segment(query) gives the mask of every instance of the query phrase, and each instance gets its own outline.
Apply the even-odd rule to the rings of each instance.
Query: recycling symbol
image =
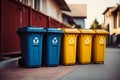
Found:
[[[86,38],[85,43],[85,44],[89,44],[90,42],[89,38]]]
[[[72,44],[74,43],[74,39],[72,37],[69,39],[69,43]]]
[[[103,44],[104,43],[104,39],[102,37],[100,40],[100,44]]]
[[[57,44],[58,42],[57,38],[55,36],[52,40],[53,45],[54,44]]]
[[[33,40],[33,44],[36,45],[38,45],[39,41],[38,37],[35,37]]]

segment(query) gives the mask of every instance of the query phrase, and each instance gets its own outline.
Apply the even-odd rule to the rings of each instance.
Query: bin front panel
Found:
[[[62,54],[61,56],[63,60],[62,61],[64,65],[75,64],[76,60],[76,44],[77,38],[77,34],[69,34],[65,33],[64,36],[65,37],[61,39],[64,39],[61,41],[65,43],[63,44],[62,48],[63,46],[62,51],[63,49]]]
[[[92,39],[92,35],[90,34],[81,34],[78,38],[78,40],[77,45],[78,43],[77,50],[77,54],[79,64],[80,63],[84,63],[82,64],[86,63],[90,63],[91,59],[91,49]]]
[[[101,34],[94,36],[93,43],[92,57],[92,61],[97,63],[102,62],[104,62],[105,49],[106,45],[106,36],[104,35],[99,35]]]
[[[26,64],[31,67],[34,66],[40,66],[41,64],[42,48],[42,39],[43,35],[38,33],[32,33],[34,34],[29,34],[28,41],[28,55],[27,53],[28,59],[25,61],[27,61]]]
[[[22,58],[25,63],[25,66],[28,67],[39,67],[41,64],[42,48],[42,40],[43,34],[37,33],[30,33],[24,32],[26,33],[20,33],[21,45]]]
[[[45,54],[47,55],[44,57],[47,57],[45,61],[47,63],[44,63],[48,66],[55,66],[53,65],[57,66],[59,64],[60,50],[61,34],[57,33],[48,33],[47,36],[46,40],[47,38],[47,43],[46,41],[47,45],[46,46],[47,52]]]

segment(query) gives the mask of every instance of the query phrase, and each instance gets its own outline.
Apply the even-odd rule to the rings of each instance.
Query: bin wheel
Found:
[[[104,62],[101,63],[104,64]]]
[[[23,59],[21,57],[18,61],[19,68],[20,67],[24,67],[25,66],[24,63]]]

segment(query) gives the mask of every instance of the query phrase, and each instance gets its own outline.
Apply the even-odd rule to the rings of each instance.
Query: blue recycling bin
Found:
[[[59,64],[60,55],[60,51],[61,37],[63,33],[63,31],[57,28],[46,28],[46,34],[44,38],[43,51],[43,64],[46,66],[58,66]]]
[[[46,33],[46,30],[42,28],[38,27],[22,27],[24,28],[19,28],[17,31],[18,34],[20,38],[21,48],[21,54],[22,56],[20,60],[18,61],[19,65],[19,66],[30,67],[40,67],[41,65],[42,60],[41,62],[42,58],[41,60],[42,57],[42,45],[43,35],[45,31]]]

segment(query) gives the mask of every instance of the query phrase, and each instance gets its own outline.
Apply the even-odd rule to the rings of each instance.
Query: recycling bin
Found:
[[[63,33],[63,31],[57,28],[46,28],[47,33],[46,34],[44,37],[44,41],[43,48],[44,48],[43,53],[43,65],[48,66],[58,66],[59,65],[60,55],[60,51],[61,37]]]
[[[64,65],[74,65],[76,62],[76,51],[77,37],[80,32],[79,30],[70,28],[62,28],[60,29],[64,31],[64,35],[62,36],[61,49],[61,63]]]
[[[92,62],[95,63],[99,63],[103,64],[104,62],[105,53],[106,45],[106,38],[108,34],[108,32],[104,30],[95,30],[94,29],[95,33],[93,37],[93,42],[92,47],[93,45],[92,50]]]
[[[32,26],[34,27],[31,26],[30,27],[26,27],[20,28],[17,30],[17,32],[20,38],[21,48],[21,56],[22,54],[21,58],[18,63],[20,67],[39,67],[41,66],[41,62],[42,58],[41,60],[42,56],[42,41],[44,32],[46,32],[46,30],[42,28],[36,27]]]
[[[88,29],[79,29],[80,31],[80,33],[78,37],[77,44],[77,62],[81,64],[87,64],[91,63],[91,57],[92,43],[92,39],[94,33],[96,33],[92,30]]]

